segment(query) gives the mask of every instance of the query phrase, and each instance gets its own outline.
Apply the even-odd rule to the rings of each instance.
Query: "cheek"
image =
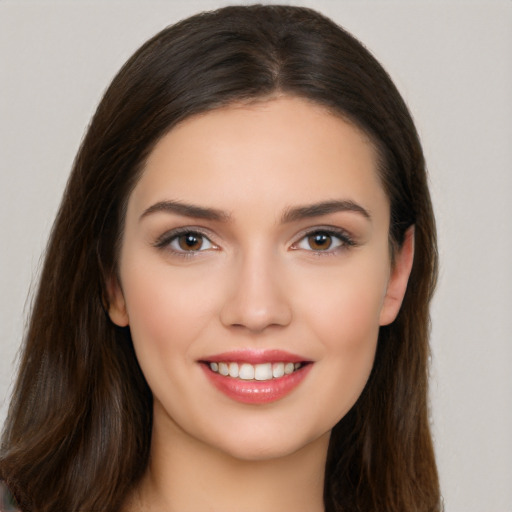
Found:
[[[320,400],[315,402],[318,415],[323,411],[329,411],[329,422],[333,425],[341,419],[355,403],[363,390],[372,369],[376,350],[379,330],[379,315],[383,300],[386,272],[371,272],[369,268],[367,272],[352,272],[341,276],[337,279],[324,282],[323,291],[315,300],[311,300],[308,307],[305,301],[301,306],[304,329],[308,330],[310,335],[319,341],[319,361],[316,378],[323,391]]]
[[[186,273],[173,272],[169,267],[157,266],[153,268],[149,265],[143,266],[125,265],[123,286],[131,333],[138,360],[149,382],[164,375],[182,371],[183,362],[194,362],[190,350],[194,342],[205,330],[210,321],[213,304],[212,298],[205,293],[205,284],[201,279],[191,280]]]
[[[308,323],[318,332],[319,338],[324,340],[324,344],[334,351],[344,349],[357,352],[367,339],[372,341],[379,329],[379,318],[385,295],[388,274],[386,268],[379,265],[355,265],[346,267],[335,273],[328,273],[316,276],[315,283],[316,292],[310,288],[296,291],[294,295],[302,299],[300,305],[301,315],[308,319]]]
[[[372,290],[360,290],[358,294],[345,292],[333,293],[330,301],[323,301],[315,306],[311,324],[326,353],[332,362],[337,365],[348,382],[352,379],[362,382],[366,380],[372,365],[375,352],[379,329],[378,321],[381,302],[380,294],[372,293]]]

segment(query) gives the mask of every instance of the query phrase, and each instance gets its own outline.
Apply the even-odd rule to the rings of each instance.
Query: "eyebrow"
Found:
[[[294,222],[299,220],[326,215],[339,212],[353,212],[361,215],[370,221],[371,219],[370,213],[360,205],[350,200],[332,200],[304,206],[300,206],[287,209],[283,214],[281,222],[286,223]]]
[[[230,215],[225,212],[212,208],[203,207],[170,200],[158,202],[146,209],[140,217],[140,220],[149,215],[158,212],[162,212],[171,213],[183,216],[209,220],[218,221],[229,221]]]
[[[301,206],[287,208],[282,216],[281,221],[283,224],[297,221],[309,218],[317,217],[339,212],[353,212],[359,214],[371,221],[370,213],[360,205],[350,200],[332,200]],[[225,222],[231,219],[231,215],[221,210],[199,206],[171,200],[167,200],[158,202],[146,209],[140,216],[140,220],[149,215],[159,212],[170,213],[188,217]]]

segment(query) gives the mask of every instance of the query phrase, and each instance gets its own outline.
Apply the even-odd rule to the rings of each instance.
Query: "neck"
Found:
[[[279,512],[287,510],[314,512],[324,512],[323,493],[325,463],[329,438],[329,432],[291,454],[275,458],[256,460],[241,460],[188,436],[180,429],[172,429],[172,434],[167,430],[155,425],[153,430],[150,463],[146,474],[134,495],[138,505],[129,506],[128,510],[160,511],[173,512],[196,512],[200,510],[219,512]]]

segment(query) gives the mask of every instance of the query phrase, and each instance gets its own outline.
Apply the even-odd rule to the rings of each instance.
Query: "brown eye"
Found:
[[[180,248],[184,251],[196,251],[201,250],[203,243],[203,236],[199,234],[191,233],[186,233],[178,237],[178,244]]]
[[[353,246],[355,244],[350,237],[343,231],[315,230],[306,235],[292,246],[293,249],[299,249],[319,253],[335,253],[337,249],[341,249],[345,247]]]
[[[216,248],[206,236],[198,232],[190,231],[182,232],[163,240],[159,245],[162,247],[168,247],[176,253],[194,253]]]
[[[318,232],[312,234],[307,237],[308,244],[311,249],[317,251],[328,250],[331,246],[333,242],[332,236],[330,234],[322,232]]]

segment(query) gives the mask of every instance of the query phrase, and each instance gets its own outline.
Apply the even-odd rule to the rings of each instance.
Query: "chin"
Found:
[[[315,446],[319,443],[328,443],[330,435],[330,429],[326,432],[321,432],[316,435],[297,432],[295,428],[293,432],[287,432],[283,431],[277,432],[274,428],[273,432],[251,432],[250,435],[232,437],[224,443],[218,443],[217,448],[229,456],[240,461],[253,462],[263,462],[287,458],[298,452],[307,451]]]

